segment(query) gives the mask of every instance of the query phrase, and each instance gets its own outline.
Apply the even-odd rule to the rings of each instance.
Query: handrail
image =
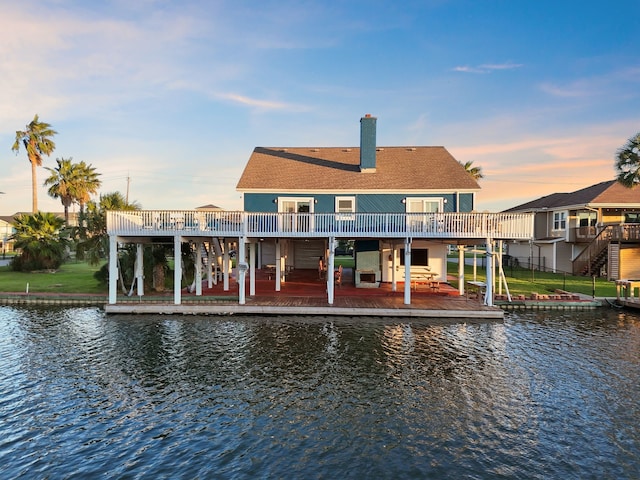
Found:
[[[574,274],[588,273],[591,274],[592,261],[602,253],[603,249],[607,248],[613,235],[613,231],[616,226],[612,225],[608,225],[599,232],[596,236],[578,256],[573,261],[573,266]],[[587,268],[589,269],[586,273],[582,271]]]
[[[224,211],[172,210],[143,210],[139,211],[107,211],[107,231],[109,235],[128,236],[165,236],[172,235],[193,236],[282,237],[303,238],[332,236],[346,238],[398,238],[413,237],[418,238],[531,239],[533,234],[533,214],[527,213],[314,213],[284,213]]]

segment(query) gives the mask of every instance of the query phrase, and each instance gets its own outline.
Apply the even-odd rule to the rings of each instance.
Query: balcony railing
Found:
[[[262,213],[235,211],[148,211],[107,211],[107,230],[109,235],[128,236],[194,236],[275,237],[304,238],[332,236],[346,238],[417,238],[530,239],[533,234],[533,214],[525,213],[352,213],[348,214],[330,213]]]

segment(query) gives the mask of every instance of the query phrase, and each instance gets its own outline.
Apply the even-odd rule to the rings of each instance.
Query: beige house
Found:
[[[610,180],[570,193],[555,193],[506,210],[511,213],[534,213],[534,239],[530,241],[513,241],[508,244],[508,253],[512,262],[516,262],[522,266],[531,266],[536,269],[584,275],[605,276],[610,279],[640,278],[640,188],[628,189],[614,180]]]

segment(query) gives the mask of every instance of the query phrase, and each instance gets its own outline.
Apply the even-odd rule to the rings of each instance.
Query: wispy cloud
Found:
[[[469,73],[484,74],[491,73],[495,71],[507,70],[511,70],[523,67],[523,64],[518,64],[508,62],[510,63],[496,64],[483,64],[475,66],[470,66],[466,65],[462,66],[457,66],[453,68],[453,71],[465,73]]]

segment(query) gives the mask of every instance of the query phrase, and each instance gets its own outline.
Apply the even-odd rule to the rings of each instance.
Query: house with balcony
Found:
[[[584,275],[605,276],[612,280],[624,278],[640,278],[640,189],[628,189],[614,180],[609,180],[569,193],[554,193],[508,209],[505,213],[534,213],[534,238],[530,241],[514,240],[508,244],[508,255],[521,265],[528,265],[536,269]]]
[[[444,229],[442,214],[474,211],[476,194],[481,188],[459,162],[442,146],[377,146],[376,141],[376,118],[366,114],[360,121],[360,145],[355,147],[259,147],[254,149],[237,185],[237,190],[242,194],[245,212],[269,212],[283,215],[284,227],[291,235],[274,238],[263,238],[258,241],[260,266],[276,265],[282,257],[284,269],[316,269],[319,259],[328,260],[333,251],[329,236],[324,238],[311,238],[305,234],[315,227],[312,223],[316,214],[332,214],[336,226],[335,239],[353,240],[355,261],[354,280],[358,287],[376,287],[382,282],[392,282],[397,278],[404,281],[405,249],[411,249],[411,271],[416,272],[428,269],[440,281],[446,281],[447,243],[440,238],[413,238],[408,248],[404,237],[386,238],[376,235],[380,225],[363,226],[362,234],[369,228],[368,236],[349,237],[356,216],[364,214],[410,214],[409,220],[417,230],[437,232]]]
[[[266,269],[272,272],[274,294],[280,291],[289,271],[297,269],[317,269],[320,257],[327,266],[326,284],[327,302],[330,306],[334,299],[334,257],[338,240],[353,240],[355,261],[354,281],[358,287],[371,288],[388,281],[395,292],[396,282],[403,282],[405,304],[411,304],[411,281],[420,278],[433,282],[446,281],[447,245],[491,244],[495,240],[530,239],[532,232],[532,215],[528,213],[474,213],[476,195],[480,187],[459,162],[443,147],[381,147],[376,144],[376,118],[366,114],[361,120],[359,147],[256,147],[251,155],[237,185],[244,202],[243,211],[225,211],[220,209],[120,211],[107,212],[107,232],[109,236],[109,304],[117,303],[118,249],[125,244],[136,244],[139,263],[136,268],[138,295],[142,298],[142,252],[145,245],[163,243],[173,245],[175,259],[179,258],[184,244],[189,243],[195,253],[196,279],[201,277],[203,265],[220,265],[225,290],[229,290],[230,252],[236,249],[239,304],[245,304],[248,277],[248,296],[255,295],[256,270]],[[174,271],[174,304],[181,303],[181,263],[176,261]],[[461,295],[464,288],[463,263],[461,260],[458,275]],[[491,284],[488,280],[485,301],[492,302]],[[201,282],[195,282],[195,295],[202,295]],[[489,247],[487,274],[490,280],[492,272]],[[212,284],[211,268],[207,267],[207,281]]]

